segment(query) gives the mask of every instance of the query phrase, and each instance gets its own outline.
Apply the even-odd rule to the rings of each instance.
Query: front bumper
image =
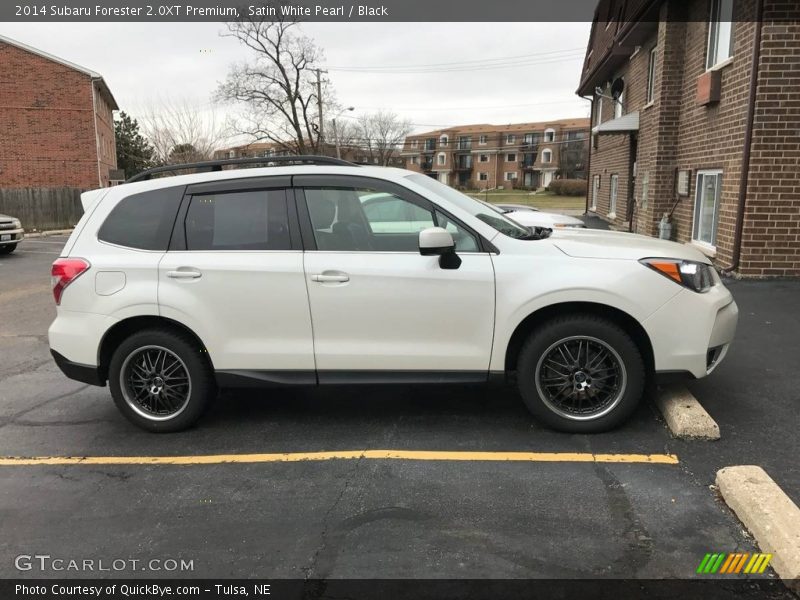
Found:
[[[683,290],[642,323],[653,345],[655,368],[657,373],[688,372],[698,379],[710,374],[724,359],[733,340],[738,322],[738,308],[729,291],[721,283],[714,286],[706,293],[696,293],[690,290]]]
[[[98,366],[85,365],[68,360],[62,355],[51,349],[51,353],[59,369],[69,378],[81,382],[97,386],[105,386],[106,380],[101,375]]]
[[[0,229],[0,246],[4,245],[15,244],[21,242],[24,238],[24,229],[20,228],[21,229],[10,230]]]

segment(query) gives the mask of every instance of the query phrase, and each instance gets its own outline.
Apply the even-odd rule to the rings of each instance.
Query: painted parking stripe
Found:
[[[574,453],[509,452],[379,450],[346,450],[323,452],[204,455],[190,456],[88,456],[82,457],[66,456],[0,457],[0,466],[27,466],[50,465],[62,466],[81,465],[200,465],[238,463],[247,464],[257,463],[368,459],[391,460],[448,461],[499,462],[576,462],[599,463],[638,463],[675,465],[679,463],[678,456],[670,454],[608,454]]]

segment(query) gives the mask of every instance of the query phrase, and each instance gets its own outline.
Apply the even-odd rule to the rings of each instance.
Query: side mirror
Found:
[[[455,251],[455,243],[450,233],[444,229],[439,227],[433,227],[420,231],[419,236],[419,250],[421,255],[426,256],[436,255],[440,256],[439,264],[442,269],[458,269],[462,262]]]

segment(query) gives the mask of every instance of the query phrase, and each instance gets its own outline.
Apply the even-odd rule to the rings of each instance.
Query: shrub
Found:
[[[557,195],[570,196],[584,196],[586,193],[587,180],[579,179],[559,179],[551,182],[549,187],[549,191]]]

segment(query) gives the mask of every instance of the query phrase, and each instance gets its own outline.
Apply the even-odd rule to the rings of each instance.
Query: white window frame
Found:
[[[597,202],[599,194],[600,189],[601,175],[594,175],[593,177],[591,201],[590,210],[595,211],[597,210]]]
[[[437,154],[437,166],[442,166],[446,165],[446,154],[442,152],[441,152]]]
[[[711,0],[711,12],[709,21],[706,62],[706,69],[710,70],[727,61],[733,57],[734,23],[733,14],[734,0]]]
[[[486,145],[488,136],[486,134],[483,134],[479,135],[479,145]]]
[[[620,95],[614,102],[614,118],[621,118],[624,114],[624,95],[625,97],[624,90]]]
[[[597,108],[595,118],[595,125],[599,126],[602,124],[603,112],[603,96],[598,96],[597,103]]]
[[[507,153],[505,156],[505,162],[516,162],[517,158],[516,159],[517,155],[516,153]],[[512,157],[514,158],[509,158]]]
[[[442,134],[439,139],[439,143],[440,147],[447,147],[449,142],[449,136],[445,134]]]
[[[488,172],[478,172],[478,181],[488,181]]]
[[[656,45],[649,51],[649,57],[646,94],[646,104],[651,104],[654,102],[655,94],[655,86],[656,66],[658,54]]]
[[[716,239],[718,231],[720,202],[722,190],[722,181],[723,173],[722,169],[709,169],[705,170],[698,170],[696,176],[695,203],[694,201],[693,215],[692,238],[693,243],[699,244],[712,249],[716,249]],[[705,190],[704,179],[707,177],[714,177],[718,178],[715,192],[714,205],[712,216],[711,240],[707,241],[698,238],[702,217],[702,211],[698,211],[698,204],[702,202]]]
[[[516,138],[517,137],[513,134],[507,134],[506,137],[506,144],[515,144]]]
[[[546,148],[542,150],[542,161],[541,159],[542,164],[551,164],[552,162],[553,154],[551,149],[550,148]],[[546,160],[545,155],[547,155],[547,159]]]
[[[414,149],[418,148],[418,139],[417,141],[416,139],[411,141],[411,148]]]
[[[509,172],[504,172],[504,180],[507,181],[516,181],[517,179],[517,171],[511,171]]]
[[[549,128],[547,128],[544,133],[544,142],[547,143],[551,143],[555,142],[555,139],[556,133],[555,129]]]
[[[616,217],[616,212],[618,195],[619,185],[619,175],[615,173],[616,174],[611,174],[610,181],[609,211],[607,216],[612,217]]]
[[[479,162],[482,163],[487,163],[490,161],[489,156],[488,154],[479,154]]]
[[[410,159],[411,164],[415,165],[418,164],[418,157],[416,156],[411,156]]]

